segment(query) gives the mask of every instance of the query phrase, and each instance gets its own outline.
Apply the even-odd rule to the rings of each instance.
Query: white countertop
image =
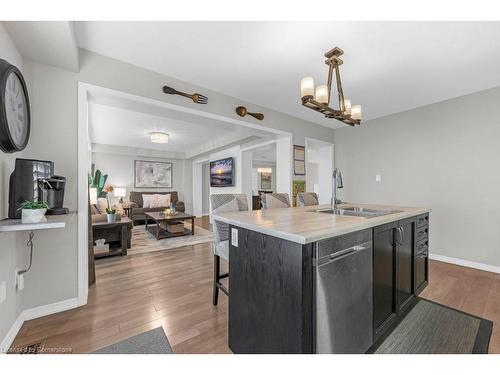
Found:
[[[74,215],[76,212],[71,212],[67,215],[59,215],[45,216],[45,220],[39,223],[21,223],[21,219],[10,219],[0,220],[0,232],[7,232],[28,231],[43,230],[50,229],[65,228],[67,222],[70,216]]]
[[[302,207],[237,212],[214,214],[212,219],[254,231],[299,243],[305,244],[380,225],[430,212],[428,208],[405,207],[365,204],[359,204],[343,203],[339,208],[352,206],[387,210],[397,210],[401,212],[371,218],[335,215],[326,213],[310,212],[318,209],[329,208],[329,205],[325,205]]]

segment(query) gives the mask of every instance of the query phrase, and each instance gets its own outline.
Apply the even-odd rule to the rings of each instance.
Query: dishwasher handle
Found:
[[[365,250],[371,250],[372,246],[372,241],[368,241],[345,249],[334,252],[317,260],[316,266],[320,267],[331,263],[337,261],[346,257]]]

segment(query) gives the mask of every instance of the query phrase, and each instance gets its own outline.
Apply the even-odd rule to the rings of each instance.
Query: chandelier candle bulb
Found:
[[[321,85],[317,87],[315,91],[315,100],[320,103],[324,104],[328,104],[328,99],[329,95],[328,88],[326,85]]]
[[[352,106],[351,101],[350,99],[345,99],[344,102],[345,107],[344,114],[349,115],[351,115],[351,110]]]
[[[306,77],[301,80],[301,98],[307,97],[308,96],[313,97],[314,95],[314,81],[312,77]]]
[[[356,120],[361,120],[362,118],[362,112],[361,105],[356,105],[351,107],[351,117]]]

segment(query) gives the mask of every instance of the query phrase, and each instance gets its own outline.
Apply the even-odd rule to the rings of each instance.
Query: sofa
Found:
[[[178,193],[176,191],[166,192],[154,192],[148,191],[149,192],[130,191],[130,217],[133,223],[137,221],[145,221],[145,213],[149,212],[162,211],[169,207],[143,208],[143,194],[170,194],[170,202],[175,202],[176,206],[176,210],[180,212],[185,212],[185,206],[183,201],[179,201],[178,197]]]

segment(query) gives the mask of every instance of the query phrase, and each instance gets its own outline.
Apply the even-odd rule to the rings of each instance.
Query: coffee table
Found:
[[[155,236],[157,240],[165,238],[175,237],[195,234],[194,227],[194,222],[195,216],[186,213],[178,212],[177,214],[169,216],[165,215],[161,210],[157,212],[149,212],[145,213],[146,218],[145,221],[145,229],[147,230]],[[181,221],[185,221],[186,220],[191,220],[191,230],[184,228],[184,232],[174,233],[169,232],[160,226],[161,222],[165,224],[165,227],[169,223]],[[148,224],[150,220],[154,222],[153,226]]]

